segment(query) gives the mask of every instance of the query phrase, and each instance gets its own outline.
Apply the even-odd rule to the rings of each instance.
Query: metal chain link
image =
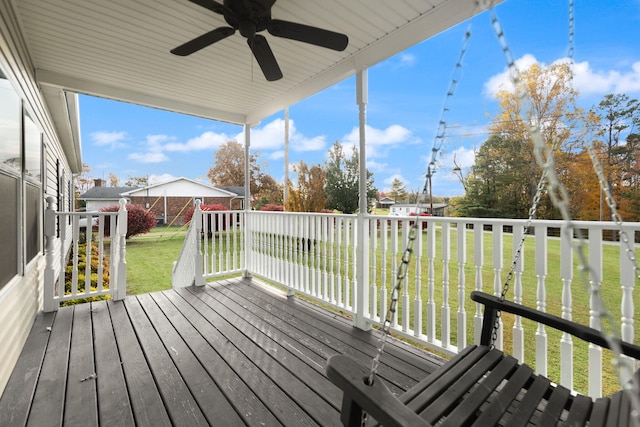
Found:
[[[420,215],[423,211],[423,207],[418,203],[416,220],[410,227],[407,244],[404,250],[401,263],[397,270],[396,281],[391,293],[391,300],[381,329],[381,333],[377,342],[377,350],[372,362],[367,383],[372,384],[378,371],[380,362],[391,328],[392,321],[397,308],[400,290],[407,274],[417,234],[417,230],[420,225]],[[461,49],[442,108],[438,128],[435,135],[427,171],[427,177],[423,191],[426,192],[428,183],[436,169],[437,155],[440,151],[446,138],[447,121],[445,116],[450,110],[449,106],[462,75],[462,61],[468,48],[471,36],[472,20],[471,18],[465,32]],[[472,17],[476,15],[482,2],[476,1]],[[363,411],[362,426],[366,421],[366,415]]]
[[[623,362],[619,342],[614,339],[616,327],[614,318],[606,308],[598,287],[590,286],[588,278],[591,277],[593,283],[600,283],[600,279],[588,262],[585,252],[585,240],[581,229],[575,227],[569,211],[569,199],[568,191],[555,172],[555,158],[552,149],[545,144],[537,121],[529,127],[529,133],[534,145],[534,153],[537,163],[543,170],[547,178],[546,182],[547,192],[554,206],[559,210],[564,221],[566,230],[575,234],[577,242],[573,244],[573,248],[578,257],[580,278],[583,284],[595,301],[597,309],[596,315],[601,321],[601,327],[609,327],[603,331],[603,337],[614,354],[615,359],[614,368],[619,370]],[[492,25],[502,47],[514,87],[522,110],[526,112],[529,95],[520,83],[520,75],[509,47],[500,22],[492,6],[490,10]],[[628,237],[622,226],[622,219],[617,211],[615,202],[597,158],[590,149],[590,155],[600,182],[600,186],[607,196],[607,203],[612,210],[612,217],[618,226],[621,232],[625,234],[624,240],[627,245],[626,251],[629,259],[633,262],[636,274],[636,278],[640,279],[637,264]],[[640,401],[636,393],[629,393],[634,409],[631,413],[637,423],[640,412]],[[570,26],[570,39],[573,43],[573,21]],[[569,19],[573,20],[573,10],[571,10]],[[570,0],[569,4],[571,9],[574,1]],[[569,51],[573,55],[573,45]],[[636,390],[638,385],[634,377]]]

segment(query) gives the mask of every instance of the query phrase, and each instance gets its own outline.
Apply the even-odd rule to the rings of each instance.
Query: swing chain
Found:
[[[401,263],[397,270],[396,281],[391,293],[391,300],[381,328],[381,333],[378,340],[376,353],[372,361],[368,378],[368,384],[372,384],[375,379],[380,363],[380,359],[383,353],[391,328],[392,321],[397,309],[400,290],[407,275],[415,241],[418,233],[418,227],[422,225],[419,219],[423,209],[418,206],[416,220],[411,224],[408,235],[408,240],[402,256]],[[465,32],[461,49],[442,108],[438,127],[434,140],[431,152],[431,159],[428,165],[427,179],[423,191],[426,192],[428,183],[435,171],[436,157],[444,142],[446,135],[447,124],[445,116],[450,109],[449,104],[455,93],[456,88],[462,74],[462,62],[468,47],[471,36],[472,18]],[[477,1],[472,16],[476,15],[478,9],[482,6],[480,1]],[[366,423],[366,413],[363,412],[362,424]]]

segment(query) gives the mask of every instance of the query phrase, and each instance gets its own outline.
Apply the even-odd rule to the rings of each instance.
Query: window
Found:
[[[35,257],[42,250],[43,244],[42,182],[43,174],[43,147],[42,136],[36,124],[26,111],[18,94],[13,88],[5,74],[0,69],[0,193],[2,197],[0,203],[0,226],[2,230],[0,234],[0,290],[17,275],[23,274],[25,265]]]
[[[21,143],[21,104],[20,99],[3,73],[0,70],[0,192],[2,199],[0,206],[0,226],[3,230],[0,234],[0,288],[4,287],[14,276],[21,273],[20,266],[21,259],[20,255],[20,221],[21,215],[20,202],[22,158]]]
[[[9,282],[9,280],[19,273],[19,253],[18,246],[19,242],[18,235],[18,223],[19,217],[18,212],[19,188],[18,181],[16,178],[0,172],[0,194],[2,194],[2,203],[0,203],[0,223],[3,229],[0,239],[0,289]]]

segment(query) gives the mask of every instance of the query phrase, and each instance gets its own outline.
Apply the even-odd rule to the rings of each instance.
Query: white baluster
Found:
[[[441,310],[441,339],[443,348],[448,348],[450,344],[450,324],[449,287],[449,274],[450,252],[450,222],[443,222],[441,225],[441,246],[443,266],[442,287],[442,292],[443,300]]]
[[[435,282],[435,265],[436,241],[436,228],[433,222],[433,226],[428,228],[427,233],[427,249],[428,271],[427,308],[426,318],[427,342],[434,342],[436,335],[436,309],[434,296]]]
[[[390,245],[392,264],[391,263],[392,275],[392,291],[395,286],[397,286],[397,275],[398,267],[397,263],[398,253],[398,227],[399,221],[395,219],[392,223]],[[391,323],[392,327],[396,327],[398,324],[398,309],[393,314]],[[402,227],[406,227],[408,225],[403,222]],[[397,295],[398,299],[401,295]]]
[[[203,286],[205,282],[203,274],[203,262],[202,245],[203,239],[201,238],[203,231],[203,216],[201,208],[201,200],[197,199],[194,213],[192,217],[192,221],[195,219],[196,250],[194,256],[194,284],[197,286]],[[206,234],[203,235],[205,242],[208,238]],[[205,223],[209,221],[205,221]]]
[[[500,296],[502,292],[503,283],[501,278],[501,274],[503,266],[503,228],[502,224],[493,224],[492,228],[493,252],[492,256],[494,275],[494,293],[496,296]],[[501,350],[503,347],[503,323],[500,317],[499,322],[499,326],[497,332],[497,336],[494,344],[496,348]]]
[[[482,291],[483,286],[482,269],[484,261],[484,243],[483,224],[479,223],[474,223],[474,254],[475,276],[475,291]],[[475,303],[476,309],[474,319],[474,343],[479,344],[482,328],[483,315],[482,312],[482,305],[479,303]]]
[[[98,227],[98,258],[97,281],[97,292],[103,292],[103,268],[104,246],[104,216],[99,218]],[[91,291],[85,287],[85,292]]]
[[[427,228],[429,223],[425,220],[416,230],[416,239],[414,243],[414,257],[416,276],[415,283],[416,295],[415,295],[413,311],[414,315],[414,335],[419,338],[423,332],[423,302],[421,294],[422,279],[421,272],[421,266],[423,230],[423,224],[427,224]],[[435,228],[435,223],[432,222],[430,226]]]
[[[388,236],[388,228],[389,220],[385,219],[382,221],[380,234],[381,240],[380,244],[382,265],[381,266],[381,275],[380,300],[380,304],[379,315],[380,321],[384,321],[384,317],[388,306],[387,267],[387,258]]]
[[[111,296],[116,300],[123,300],[126,296],[126,277],[127,273],[126,252],[126,237],[128,229],[128,215],[126,207],[126,199],[121,198],[119,202],[118,220],[118,227],[119,233],[118,237],[119,241],[118,273],[116,293],[115,296]]]
[[[402,328],[403,332],[407,332],[409,330],[410,320],[410,307],[409,303],[410,299],[408,288],[408,270],[403,278],[401,298],[402,310]],[[403,245],[406,245],[408,241],[408,233],[411,228],[410,224],[403,224],[401,241]],[[418,228],[420,226],[419,220],[417,216],[416,220]],[[404,253],[404,247],[403,250]]]
[[[636,255],[627,253],[628,248],[623,235],[620,244],[620,282],[622,290],[621,313],[621,340],[634,343],[634,315],[633,292],[635,284],[635,271],[633,263],[630,258],[630,255]],[[632,375],[635,370],[634,359],[627,356],[621,356],[622,365],[620,369],[620,380],[623,384],[630,380]],[[634,247],[634,230],[630,227],[622,227],[631,247]]]
[[[338,269],[336,278],[337,286],[337,302],[338,306],[345,307],[342,298],[343,294],[342,289],[342,277],[341,273],[342,269],[341,249],[342,243],[342,239],[343,217],[337,217],[336,238],[336,246],[337,252],[336,256],[337,260],[336,264]]]
[[[466,223],[462,222],[457,222],[457,249],[458,271],[458,301],[457,324],[457,347],[459,352],[467,346],[466,331],[467,333],[465,301],[466,302],[465,278],[466,252]]]
[[[593,229],[589,229],[589,263],[591,268],[590,285],[592,292],[590,299],[590,326],[595,329],[601,330],[601,324],[600,315],[602,308],[599,300],[595,295],[600,293],[602,273],[602,231]],[[589,356],[589,380],[588,393],[592,398],[602,397],[602,348],[590,343],[588,352]]]
[[[370,274],[369,309],[370,319],[377,320],[379,319],[377,305],[378,299],[377,276],[377,263],[378,241],[378,234],[380,230],[379,226],[381,220],[373,218],[375,219],[370,219],[370,241],[369,239],[370,251],[369,257],[370,263]]]
[[[330,301],[332,304],[336,304],[336,286],[335,267],[336,263],[335,250],[335,239],[336,231],[335,229],[337,218],[333,215],[328,222],[328,233],[329,261],[329,271]]]
[[[539,225],[535,227],[536,253],[535,267],[537,278],[537,311],[546,312],[546,287],[547,263],[547,227]],[[547,376],[547,336],[544,324],[538,324],[536,335],[536,372],[541,375]]]
[[[93,227],[93,215],[89,214],[86,216],[85,239],[86,246],[85,257],[85,274],[84,289],[84,293],[87,294],[91,292],[91,275],[92,271],[91,267],[92,255]],[[77,286],[73,290],[73,295],[78,295],[79,293]]]
[[[520,244],[522,240],[524,231],[524,226],[520,225],[513,225],[513,256],[516,257],[516,252],[521,249],[519,256],[514,269],[513,288],[514,298],[514,302],[522,305],[522,275],[524,267],[524,259],[525,255],[524,250],[524,246],[520,249]],[[523,364],[525,359],[524,348],[524,329],[522,325],[522,320],[520,316],[514,316],[513,337],[513,356]]]
[[[561,277],[563,285],[562,290],[562,318],[572,321],[572,294],[571,287],[573,276],[573,249],[572,236],[573,230],[562,226],[561,231],[561,260],[560,264],[561,270]],[[572,336],[567,333],[563,333],[560,342],[560,354],[561,360],[560,369],[561,373],[560,380],[561,384],[569,389],[573,389],[573,343]]]

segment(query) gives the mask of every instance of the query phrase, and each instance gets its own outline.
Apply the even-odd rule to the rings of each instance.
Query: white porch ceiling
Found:
[[[350,41],[345,51],[337,52],[290,40],[273,37],[264,32],[284,74],[284,79],[267,83],[242,36],[238,33],[187,57],[171,55],[169,50],[216,27],[226,25],[221,16],[185,0],[11,0],[36,74],[57,129],[70,129],[69,98],[63,93],[83,93],[238,124],[254,124],[287,106],[295,103],[440,32],[470,17],[475,7],[475,0],[277,0],[271,12],[274,18],[307,24],[347,34]]]

